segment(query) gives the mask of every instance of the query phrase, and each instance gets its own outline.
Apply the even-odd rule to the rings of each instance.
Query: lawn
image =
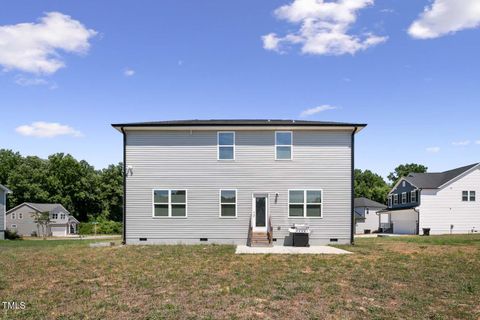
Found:
[[[235,255],[233,246],[163,246],[88,248],[88,241],[0,241],[0,301],[26,301],[26,310],[1,311],[0,317],[11,319],[285,319],[393,319],[480,319],[480,235],[460,236],[444,236],[358,239],[355,246],[340,246],[356,254],[341,256],[313,256]]]

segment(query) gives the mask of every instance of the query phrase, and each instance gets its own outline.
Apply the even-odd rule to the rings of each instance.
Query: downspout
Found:
[[[355,127],[352,133],[351,138],[351,235],[350,239],[351,245],[354,245],[354,192],[354,172],[355,168],[354,164],[355,156],[354,158],[355,146],[355,133],[357,132],[358,128],[359,127]]]
[[[122,240],[122,244],[126,245],[126,178],[127,174],[126,167],[126,133],[123,126],[122,128],[121,126],[121,131],[123,135],[123,229]]]

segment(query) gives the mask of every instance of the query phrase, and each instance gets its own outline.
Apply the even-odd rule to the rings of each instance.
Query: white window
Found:
[[[402,187],[406,187],[406,182],[404,181],[402,181]]]
[[[60,219],[64,220],[66,218],[66,214],[65,213],[61,213],[60,218]]]
[[[467,191],[462,191],[462,201],[467,202],[469,199],[469,192]]]
[[[290,131],[279,131],[275,132],[275,159],[278,160],[291,160],[292,158],[292,132]]]
[[[388,206],[391,207],[392,205],[392,198],[390,195],[388,198]]]
[[[323,217],[323,190],[289,190],[289,217],[300,217],[319,218]]]
[[[14,219],[16,219],[16,213],[12,213],[11,216],[12,221]]]
[[[187,190],[153,190],[153,217],[172,217],[176,218],[181,217],[187,217]]]
[[[474,191],[470,191],[470,201],[475,202],[476,200],[476,192]]]
[[[234,160],[235,158],[235,132],[218,132],[217,135],[217,146],[218,144],[217,159],[220,160]]]
[[[18,219],[23,219],[23,213],[20,212],[18,216]]]
[[[394,200],[394,205],[397,205],[398,203],[398,194],[394,194],[393,196]]]
[[[11,228],[17,228],[17,225],[15,224],[11,224]]]
[[[411,191],[411,202],[413,203],[417,202],[417,194],[415,190],[413,191]]]
[[[403,192],[402,195],[402,204],[405,204],[407,201],[407,196],[406,192]]]
[[[220,217],[227,218],[235,218],[237,214],[236,208],[237,204],[237,191],[235,190],[220,190]]]
[[[53,213],[52,215],[52,219],[56,220],[57,218],[58,220],[58,213]]]

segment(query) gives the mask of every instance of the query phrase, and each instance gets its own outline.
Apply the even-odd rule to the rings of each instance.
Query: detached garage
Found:
[[[383,210],[380,212],[381,216],[381,221],[382,229],[387,230],[391,230],[389,232],[396,234],[410,234],[414,235],[418,234],[418,225],[419,217],[418,213],[415,209],[411,208],[411,209],[388,210]]]

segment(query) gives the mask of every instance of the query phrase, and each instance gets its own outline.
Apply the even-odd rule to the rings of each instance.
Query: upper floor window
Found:
[[[323,197],[322,190],[289,190],[289,217],[314,217],[321,218],[323,215]]]
[[[235,158],[235,132],[218,132],[217,136],[218,152],[218,160],[234,160]]]
[[[275,159],[278,160],[291,160],[292,158],[292,132],[290,131],[277,131],[279,132],[275,132]]]
[[[187,197],[186,190],[153,190],[153,217],[187,217],[187,211],[186,207],[187,203]]]
[[[66,218],[66,214],[65,213],[61,213],[60,218],[60,219],[64,220]]]
[[[16,219],[16,213],[12,213],[11,215],[11,219]]]
[[[52,215],[52,219],[58,219],[58,213],[53,213]]]
[[[403,192],[402,195],[402,204],[408,203],[407,202],[407,196],[406,192]]]
[[[393,197],[394,201],[393,199],[394,205],[396,205],[398,204],[398,194],[394,194]]]
[[[388,206],[391,207],[392,205],[392,198],[390,195],[388,198]]]
[[[19,219],[23,219],[23,213],[20,212],[18,216]]]
[[[404,181],[402,181],[402,187],[406,187],[406,182]]]
[[[220,190],[220,217],[236,217],[236,201],[237,203],[236,196],[236,190]]]
[[[415,190],[413,191],[411,191],[411,201],[412,203],[417,202],[417,194]]]
[[[475,202],[476,200],[476,191],[462,191],[462,201],[466,202],[468,201]]]

